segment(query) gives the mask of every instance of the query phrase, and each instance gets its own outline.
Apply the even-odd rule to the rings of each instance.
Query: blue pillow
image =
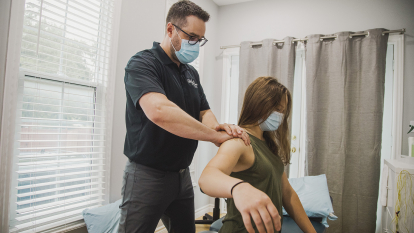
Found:
[[[336,220],[337,218],[334,213],[331,201],[327,184],[327,180],[325,174],[315,176],[309,176],[298,178],[294,178],[288,179],[292,187],[296,192],[308,217],[322,217],[323,221],[322,222],[326,227],[330,227],[327,223],[327,217],[331,220]],[[289,216],[288,215],[283,207],[283,215]]]
[[[83,217],[89,233],[117,233],[119,225],[120,217],[120,211],[119,207],[121,203],[121,199],[113,203],[104,206],[90,209],[83,210]]]

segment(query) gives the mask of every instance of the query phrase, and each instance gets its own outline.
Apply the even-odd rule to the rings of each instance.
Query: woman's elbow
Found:
[[[206,180],[204,175],[202,173],[198,181],[199,186],[202,191],[203,189],[204,187],[205,189],[205,184]]]
[[[208,184],[211,178],[211,176],[209,176],[210,172],[210,168],[207,166],[206,166],[199,178],[198,182],[199,186],[202,191],[203,192],[207,194],[206,191],[208,192],[209,190],[209,186]]]

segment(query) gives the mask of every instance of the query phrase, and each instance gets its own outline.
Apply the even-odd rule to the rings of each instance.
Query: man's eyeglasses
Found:
[[[197,41],[200,45],[200,47],[204,45],[206,45],[204,44],[208,41],[203,35],[203,37],[199,39],[198,37],[194,36],[191,35],[186,32],[179,27],[174,24],[171,24],[174,26],[184,33],[189,37],[188,42],[190,45],[194,45],[197,44]]]

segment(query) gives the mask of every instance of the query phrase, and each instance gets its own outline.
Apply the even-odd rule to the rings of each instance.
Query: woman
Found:
[[[227,215],[224,220],[220,233],[237,232],[264,232],[276,232],[281,230],[281,223],[282,205],[289,214],[304,232],[316,232],[309,220],[296,193],[289,184],[284,169],[284,165],[288,164],[290,159],[289,124],[289,118],[291,110],[291,95],[287,88],[271,77],[259,77],[251,84],[246,91],[238,125],[246,130],[250,137],[251,145],[247,146],[239,139],[234,138],[223,143],[220,147],[216,155],[205,168],[199,180],[200,188],[209,196],[228,198],[227,205]]]

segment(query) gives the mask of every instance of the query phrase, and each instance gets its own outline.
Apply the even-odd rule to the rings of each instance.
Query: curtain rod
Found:
[[[398,33],[402,34],[405,33],[406,29],[404,27],[403,29],[386,31],[383,32],[382,35],[392,33]],[[368,36],[369,34],[369,32],[365,32],[363,33],[358,33],[350,34],[349,37],[351,38],[357,36]],[[220,46],[220,49],[235,48],[240,47],[240,45],[231,45],[227,46]],[[321,42],[324,39],[336,39],[337,37],[337,35],[333,35],[335,36],[328,36],[320,37]],[[302,38],[304,39],[294,39],[293,38],[292,43],[300,41],[302,41],[304,42],[308,40],[307,38]],[[286,41],[280,40],[275,40],[274,42],[273,40],[273,45],[280,44],[278,43],[283,43]],[[262,42],[254,42],[250,44],[251,47],[259,45],[262,45]]]

